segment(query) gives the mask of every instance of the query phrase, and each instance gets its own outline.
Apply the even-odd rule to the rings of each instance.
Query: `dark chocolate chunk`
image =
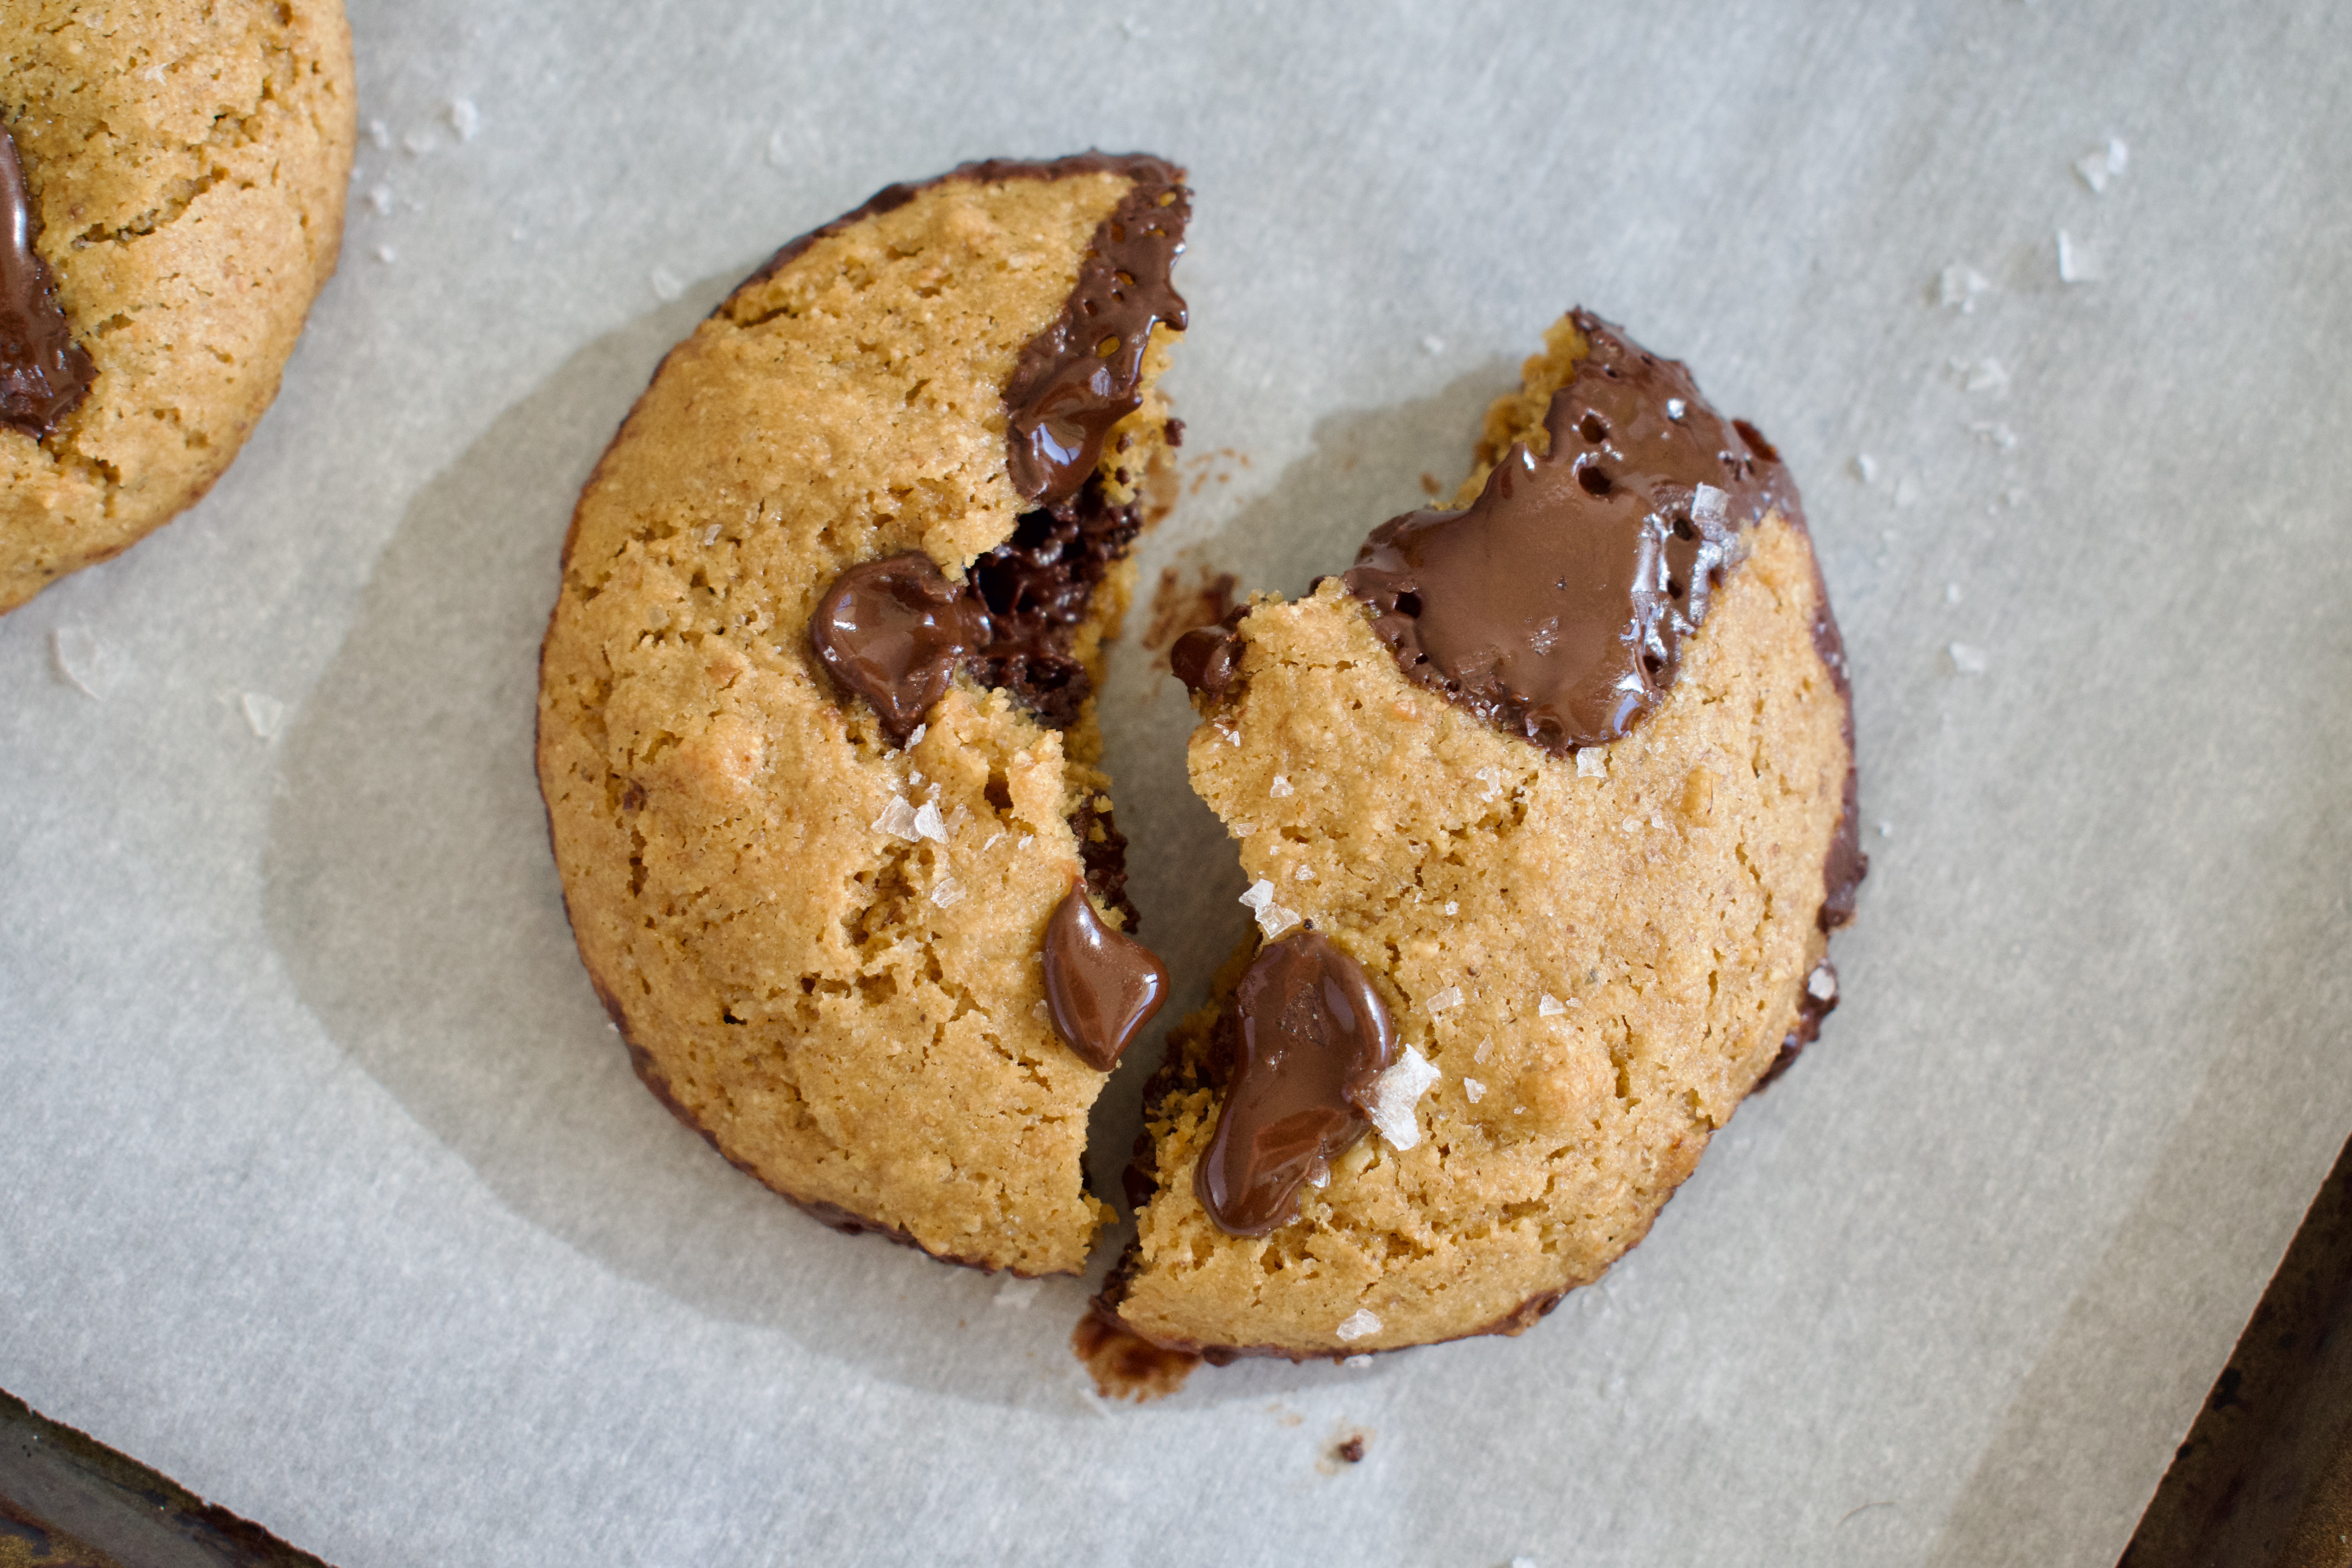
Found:
[[[74,340],[47,268],[33,247],[33,205],[13,136],[0,127],[0,422],[37,439],[46,439],[84,399],[97,374],[91,356]]]
[[[1214,699],[1229,689],[1240,661],[1244,645],[1234,627],[1222,623],[1195,628],[1178,638],[1170,650],[1171,671],[1192,692]]]
[[[1005,393],[1008,419],[1008,471],[1018,494],[1049,510],[1065,515],[1097,468],[1110,428],[1140,405],[1142,364],[1153,326],[1163,322],[1180,331],[1187,324],[1186,306],[1169,282],[1171,262],[1181,250],[1190,197],[1180,171],[1160,159],[1139,156],[1103,161],[1102,167],[1128,175],[1134,184],[1095,233],[1074,289],[1055,321],[1024,344]]]
[[[1379,1076],[1396,1058],[1395,1030],[1386,1009],[1360,964],[1318,932],[1302,931],[1265,945],[1243,977],[1228,1006],[1238,1018],[1238,1051],[1215,1131],[1196,1171],[1195,1192],[1213,1222],[1230,1235],[1265,1236],[1297,1216],[1298,1185],[1321,1174],[1371,1126],[1367,1113]]]
[[[1796,496],[1770,446],[1748,426],[1727,422],[1706,404],[1682,364],[1649,354],[1589,312],[1573,315],[1590,350],[1551,400],[1545,421],[1551,449],[1540,458],[1516,444],[1493,470],[1475,502],[1462,511],[1423,510],[1392,520],[1372,532],[1344,583],[1375,612],[1375,627],[1410,678],[1557,754],[1621,737],[1665,695],[1677,671],[1681,641],[1701,625],[1742,530],[1776,507],[1794,519]]]
[[[988,639],[988,617],[967,590],[948,582],[927,554],[916,552],[859,564],[842,573],[822,596],[810,627],[810,641],[821,662],[842,687],[868,700],[892,742],[902,746],[947,688],[958,661]]]
[[[1007,690],[1050,726],[1064,730],[1076,721],[1092,685],[1074,649],[1076,632],[1087,615],[1092,595],[1141,528],[1138,508],[1109,503],[1097,477],[1087,483],[1066,517],[1041,510],[1023,514],[1013,538],[973,563],[970,586],[987,609],[988,638],[971,651],[968,665],[981,684]]]
[[[1045,988],[1049,1010],[1057,1031],[1076,1055],[1099,1071],[1110,1071],[1128,1045],[1162,1006],[1169,984],[1166,968],[1147,947],[1106,924],[1095,912],[1082,887],[1074,887],[1050,918],[1044,945]]]

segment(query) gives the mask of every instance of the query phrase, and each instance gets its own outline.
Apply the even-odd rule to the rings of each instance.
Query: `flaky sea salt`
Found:
[[[1448,900],[1444,907],[1444,913],[1449,917],[1459,916],[1459,904],[1457,900]]]
[[[1990,289],[1991,282],[1972,268],[1955,261],[1942,269],[1937,283],[1937,302],[1941,307],[1955,308],[1964,313],[1971,313],[1978,296]]]
[[[1538,1015],[1543,1017],[1564,1016],[1568,1010],[1568,1005],[1556,996],[1547,993],[1539,995]]]
[[[367,204],[377,216],[388,216],[393,210],[394,203],[394,193],[388,184],[378,184],[370,190],[365,199]]]
[[[1483,801],[1491,803],[1498,797],[1504,780],[1504,774],[1499,768],[1488,764],[1475,770],[1474,775],[1484,786],[1481,796]]]
[[[1948,583],[1946,587],[1944,596],[1945,602],[1948,605],[1958,605],[1962,599],[1962,591],[1958,583]]]
[[[1589,746],[1579,749],[1576,753],[1577,772],[1580,777],[1601,778],[1606,776],[1607,769],[1605,757],[1600,748]]]
[[[911,750],[921,742],[928,731],[928,723],[918,724],[908,736],[905,749]],[[919,773],[916,776],[919,782]]]
[[[1973,422],[1969,426],[1970,432],[1979,438],[2001,450],[2012,450],[2018,446],[2019,437],[2016,432],[2004,422]]]
[[[1274,902],[1274,885],[1269,879],[1260,879],[1238,899],[1242,904],[1252,910],[1264,936],[1269,941],[1300,921],[1301,917],[1295,911]]]
[[[1375,1080],[1372,1104],[1368,1114],[1388,1142],[1400,1150],[1412,1149],[1422,1139],[1415,1109],[1421,1098],[1441,1075],[1414,1047],[1406,1046],[1402,1057]]]
[[[1837,994],[1837,980],[1833,970],[1825,963],[1815,967],[1809,976],[1806,988],[1808,993],[1817,1000],[1826,1002],[1833,1000]]]
[[[1291,874],[1294,881],[1314,882],[1317,879],[1311,867],[1303,862],[1295,868]]]
[[[478,107],[469,100],[461,98],[453,100],[446,110],[446,119],[462,142],[470,142],[478,132],[480,121]]]
[[[1727,517],[1727,491],[1702,481],[1695,488],[1690,508],[1693,520],[1703,524],[1722,525]]]
[[[1491,1049],[1491,1037],[1482,1037],[1474,1054],[1474,1061],[1482,1065],[1488,1060]]]
[[[57,677],[91,698],[103,700],[120,682],[127,662],[85,626],[70,625],[54,628],[50,637],[51,659]]]
[[[1044,1283],[1041,1279],[1009,1278],[999,1288],[994,1298],[994,1305],[999,1308],[1015,1310],[1024,1310],[1033,1303]]]
[[[1899,479],[1895,488],[1894,501],[1898,508],[1906,508],[1916,503],[1920,497],[1921,488],[1916,477],[1906,475]]]
[[[1677,397],[1672,397],[1666,400],[1665,410],[1670,420],[1681,421],[1685,416],[1687,405],[1685,400]]]
[[[1858,454],[1852,459],[1851,468],[1855,477],[1866,485],[1874,483],[1877,473],[1877,463],[1868,454]]]
[[[699,532],[699,542],[702,547],[709,548],[716,543],[722,531],[723,525],[715,523],[707,526]]]
[[[1291,796],[1295,793],[1292,785],[1285,775],[1277,773],[1273,778],[1269,786],[1269,793],[1273,797],[1280,798]]]
[[[947,843],[948,837],[943,820],[935,802],[928,802],[914,812],[912,820],[914,835],[919,838],[927,838],[942,845]]]
[[[933,888],[929,895],[931,901],[942,910],[950,907],[965,898],[965,891],[951,876],[942,876]]]
[[[1977,675],[1985,673],[1989,667],[1987,656],[1981,649],[1957,641],[1948,645],[1947,652],[1954,670],[1964,675]]]
[[[684,282],[666,267],[656,267],[649,273],[649,282],[657,298],[664,302],[672,302],[682,297],[685,287]]]
[[[241,694],[239,700],[243,713],[252,731],[257,738],[268,740],[276,736],[283,723],[287,707],[281,700],[263,693],[248,691]]]
[[[2125,173],[2128,163],[2128,148],[2121,139],[2111,137],[2104,149],[2095,150],[2074,161],[2074,169],[2094,194],[2103,194],[2109,183]]]
[[[1468,1100],[1474,1104],[1482,1100],[1486,1091],[1486,1086],[1477,1079],[1465,1076],[1463,1080],[1464,1090]]]
[[[1429,1012],[1435,1014],[1460,1005],[1465,998],[1458,985],[1449,985],[1431,994],[1425,1005]]]
[[[993,848],[996,845],[1008,836],[1006,830],[999,829],[984,841],[982,847],[982,854]]]
[[[1997,395],[2005,395],[2012,383],[2010,372],[1990,355],[1972,360],[1956,358],[1949,362],[1951,369],[1961,377],[1964,390],[1972,393],[1991,393]]]
[[[872,826],[873,830],[910,842],[918,840],[919,837],[917,827],[917,814],[904,797],[894,796]]]
[[[1343,1358],[1339,1364],[1346,1368],[1360,1368],[1372,1366],[1374,1358],[1369,1354],[1358,1354]]]
[[[2057,235],[2058,266],[2062,281],[2072,284],[2099,281],[2105,277],[2102,259],[2095,249],[2073,238],[2067,231],[2060,230]]]
[[[1342,1342],[1352,1342],[1379,1331],[1382,1325],[1379,1317],[1367,1309],[1359,1309],[1338,1325],[1334,1331]]]

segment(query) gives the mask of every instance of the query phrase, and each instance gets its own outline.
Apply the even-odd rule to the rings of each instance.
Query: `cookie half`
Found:
[[[1292,603],[1265,599],[1175,649],[1205,720],[1190,744],[1192,783],[1237,837],[1261,931],[1226,967],[1208,1007],[1175,1030],[1133,1176],[1140,1233],[1097,1309],[1156,1344],[1210,1355],[1337,1356],[1525,1327],[1633,1246],[1742,1099],[1803,1046],[1837,994],[1827,931],[1848,918],[1864,864],[1855,848],[1850,704],[1842,650],[1791,483],[1769,442],[1708,408],[1685,373],[1581,312],[1556,325],[1517,393],[1498,400],[1459,510],[1415,512],[1376,530],[1353,569]]]
[[[311,301],[336,267],[354,140],[355,109],[348,26],[338,0],[158,0],[98,8],[71,0],[15,0],[0,13],[0,613],[22,604],[55,578],[117,553],[196,500],[226,468],[274,396]]]
[[[898,186],[782,250],[667,358],[580,498],[542,661],[538,763],[568,907],[583,960],[650,1089],[738,1165],[834,1225],[878,1230],[948,1259],[1031,1274],[1076,1270],[1110,1210],[1082,1185],[1087,1114],[1118,1055],[1165,992],[1164,972],[1136,942],[1093,710],[1103,650],[1130,594],[1125,552],[1178,431],[1152,386],[1186,318],[1168,279],[1189,208],[1181,172],[1154,157],[1090,154],[1051,162],[972,163],[924,184]]]

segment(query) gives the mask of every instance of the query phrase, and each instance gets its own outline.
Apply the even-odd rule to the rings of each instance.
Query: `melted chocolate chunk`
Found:
[[[1057,1031],[1076,1055],[1099,1071],[1110,1071],[1126,1047],[1163,1005],[1168,987],[1167,969],[1147,947],[1107,925],[1094,910],[1082,888],[1073,888],[1049,920],[1044,948],[1044,974],[1047,1005]]]
[[[1077,629],[1087,615],[1091,596],[1141,529],[1138,507],[1113,505],[1104,497],[1098,476],[1087,482],[1066,517],[1041,510],[1023,514],[1012,539],[975,562],[969,575],[971,587],[987,611],[988,637],[971,651],[968,663],[975,679],[986,686],[1006,689],[1052,728],[1066,729],[1075,721],[1092,686],[1073,650]]]
[[[1170,649],[1170,669],[1192,692],[1215,699],[1230,687],[1238,668],[1244,645],[1237,634],[1238,620],[1248,612],[1244,609],[1212,626],[1197,627],[1178,638]]]
[[[1478,499],[1465,511],[1425,510],[1393,519],[1372,532],[1343,582],[1375,612],[1375,627],[1410,678],[1557,754],[1621,737],[1665,695],[1677,671],[1681,641],[1698,627],[1732,558],[1737,534],[1775,507],[1794,517],[1796,498],[1771,447],[1748,425],[1727,422],[1703,401],[1683,365],[1647,353],[1601,320],[1580,310],[1572,318],[1591,349],[1551,400],[1545,421],[1551,450],[1540,458],[1516,444],[1491,473]]]
[[[1371,1126],[1366,1110],[1379,1076],[1395,1059],[1395,1032],[1390,1016],[1360,965],[1318,933],[1305,931],[1265,945],[1244,973],[1229,1006],[1238,1020],[1237,1054],[1214,1135],[1197,1169],[1194,1190],[1213,1222],[1228,1234],[1264,1237],[1297,1216],[1298,1185],[1326,1172]]]
[[[948,686],[958,661],[989,638],[988,617],[968,591],[948,582],[928,556],[919,551],[864,563],[843,572],[821,598],[808,635],[820,660],[840,686],[868,700],[893,742],[902,746]]]
[[[37,439],[46,439],[84,399],[97,374],[91,356],[74,340],[47,268],[33,247],[31,198],[13,136],[0,127],[0,422]]]
[[[1129,176],[1133,186],[1096,230],[1073,291],[1055,321],[1024,344],[1004,396],[1008,412],[1008,471],[1018,494],[1058,515],[1066,514],[1097,468],[1110,428],[1140,405],[1142,365],[1153,326],[1163,322],[1181,331],[1187,323],[1186,306],[1169,282],[1171,262],[1181,250],[1190,197],[1179,170],[1160,160],[1141,155],[1102,162],[1101,167]]]

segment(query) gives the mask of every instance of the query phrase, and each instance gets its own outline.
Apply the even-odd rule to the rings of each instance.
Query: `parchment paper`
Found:
[[[2116,1556],[2352,1120],[2346,1058],[2347,596],[2352,21],[2321,5],[995,5],[365,0],[355,7],[365,141],[345,254],[266,422],[214,496],[159,536],[0,621],[1,1384],[346,1568],[415,1563],[2107,1563]],[[1171,383],[1189,427],[1183,505],[1143,546],[1145,581],[1210,563],[1292,592],[1465,465],[1478,412],[1558,311],[1582,301],[1689,363],[1716,402],[1762,425],[1801,482],[1853,664],[1870,881],[1836,952],[1846,1000],[1796,1071],[1742,1110],[1643,1247],[1532,1333],[1333,1366],[1242,1365],[1147,1408],[1102,1405],[1065,1347],[1087,1286],[1016,1287],[817,1226],[727,1167],[636,1085],[577,965],[529,759],[536,651],[575,489],[665,347],[774,246],[900,177],[1089,145],[1158,150],[1191,166],[1199,215],[1178,278],[1195,321]],[[1104,703],[1139,903],[1189,1003],[1244,921],[1230,845],[1181,782],[1187,705],[1130,636]],[[1118,1075],[1096,1124],[1106,1172],[1123,1154],[1153,1043]]]

